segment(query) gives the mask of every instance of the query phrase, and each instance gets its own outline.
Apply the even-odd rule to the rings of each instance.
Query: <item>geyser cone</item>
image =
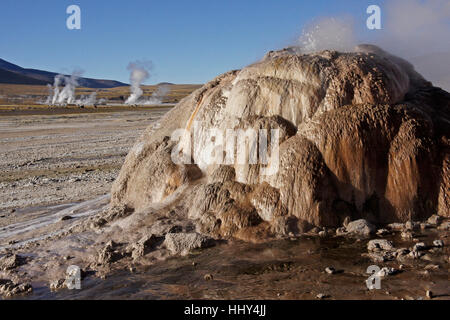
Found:
[[[288,49],[268,53],[263,60],[240,70],[223,74],[185,98],[165,116],[158,128],[148,128],[130,152],[112,189],[112,206],[145,212],[153,204],[177,198],[176,209],[197,224],[198,230],[217,236],[234,236],[246,238],[249,233],[272,234],[286,234],[297,231],[306,223],[319,226],[339,227],[345,218],[365,218],[375,223],[384,223],[424,218],[435,213],[448,216],[450,211],[449,150],[450,97],[447,92],[433,87],[416,72],[410,64],[373,46],[365,45],[350,53],[327,51],[298,55],[295,50]],[[271,175],[263,175],[262,171],[271,163],[210,165],[201,162],[208,138],[206,134],[208,128],[235,129],[279,129],[279,169]],[[192,164],[174,164],[170,154],[178,142],[170,140],[174,130],[188,129],[193,138]]]

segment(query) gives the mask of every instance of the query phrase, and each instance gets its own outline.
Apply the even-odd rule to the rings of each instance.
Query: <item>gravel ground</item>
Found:
[[[111,185],[118,173],[126,155],[136,139],[147,126],[161,117],[169,108],[160,108],[153,111],[134,109],[130,111],[82,114],[36,115],[4,116],[0,117],[0,226],[16,222],[17,218],[13,213],[25,208],[77,202],[90,199],[109,193]]]

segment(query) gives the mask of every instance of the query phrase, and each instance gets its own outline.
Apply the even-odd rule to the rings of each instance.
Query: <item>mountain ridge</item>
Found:
[[[36,69],[28,68],[24,68],[0,58],[0,83],[35,85],[40,85],[53,84],[55,76],[59,74],[58,73]],[[123,86],[128,86],[128,84],[113,80],[88,78],[80,77],[78,80],[79,85],[83,87],[96,88],[111,88]]]

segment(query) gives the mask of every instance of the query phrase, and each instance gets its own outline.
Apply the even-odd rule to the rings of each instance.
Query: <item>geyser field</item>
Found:
[[[40,298],[96,298],[301,299],[415,299],[419,298],[448,299],[450,191],[450,93],[436,87],[416,71],[409,62],[372,45],[360,45],[349,51],[323,50],[307,53],[293,47],[267,53],[261,60],[242,69],[224,73],[202,86],[170,86],[170,91],[159,92],[167,105],[140,106],[139,102],[152,100],[159,87],[140,87],[147,75],[130,65],[132,88],[97,90],[96,97],[107,100],[107,104],[92,106],[50,106],[43,104],[27,109],[11,102],[16,98],[7,97],[9,105],[1,107],[2,172],[0,178],[0,279],[0,295]],[[278,130],[277,138],[268,134],[266,162],[207,162],[211,155],[222,160],[235,153],[208,134],[211,128],[238,130]],[[82,269],[83,290],[74,292],[66,288],[66,270],[70,264]],[[384,290],[369,290],[366,284],[367,266],[378,265]],[[248,150],[262,151],[257,140],[248,140]],[[173,133],[181,128],[184,133],[182,141],[174,138]],[[90,95],[92,90],[79,88],[74,93]],[[37,98],[30,91],[21,101]]]

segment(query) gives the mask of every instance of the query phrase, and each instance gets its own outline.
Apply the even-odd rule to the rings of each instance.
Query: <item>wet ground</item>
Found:
[[[437,263],[441,268],[431,271],[424,270],[431,261],[417,261],[404,264],[403,270],[396,274],[381,279],[381,290],[368,290],[365,281],[370,276],[366,272],[368,266],[376,264],[360,254],[367,251],[367,240],[360,240],[338,237],[325,238],[317,237],[299,237],[301,238],[274,241],[258,244],[254,244],[237,241],[221,244],[209,249],[195,252],[185,257],[173,257],[150,266],[138,266],[132,272],[127,268],[117,270],[103,279],[91,275],[82,280],[82,288],[78,290],[63,289],[57,292],[51,292],[46,283],[34,284],[34,294],[21,298],[32,299],[315,299],[321,292],[328,299],[426,299],[425,292],[431,289],[435,299],[450,299],[448,271],[448,264]],[[433,230],[422,235],[421,241],[430,242],[438,236]],[[380,268],[386,266],[398,268],[401,263],[394,261],[377,264]],[[388,237],[399,247],[406,244],[397,236]],[[335,274],[325,273],[325,267],[333,266],[336,270]]]

